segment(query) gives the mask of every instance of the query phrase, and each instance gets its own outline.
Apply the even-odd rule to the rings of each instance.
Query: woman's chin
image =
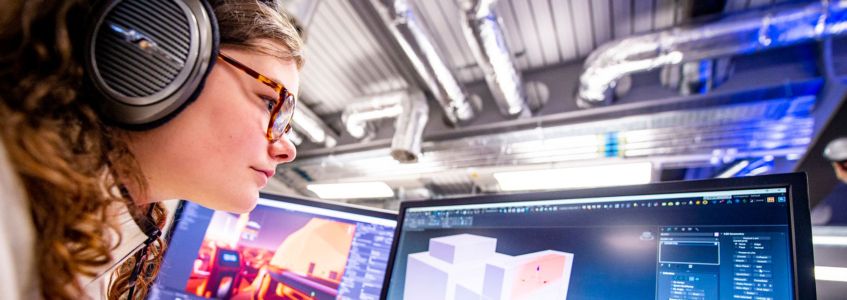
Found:
[[[238,196],[222,197],[223,194],[218,194],[214,196],[207,197],[206,199],[197,199],[193,201],[206,207],[215,210],[241,214],[250,212],[256,207],[258,199],[258,193],[240,193]]]
[[[252,211],[256,207],[258,198],[258,194],[251,197],[243,197],[227,199],[232,202],[228,203],[231,208],[227,210],[230,212],[242,214],[240,213],[247,213]],[[236,199],[238,201],[231,201]]]
[[[257,204],[257,198],[251,198],[251,200],[237,203],[236,204],[234,209],[230,210],[230,212],[242,214],[251,212],[256,206]]]

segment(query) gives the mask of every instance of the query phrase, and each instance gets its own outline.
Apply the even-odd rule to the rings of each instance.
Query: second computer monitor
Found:
[[[147,299],[377,299],[380,293],[396,220],[395,213],[302,199],[263,194],[254,210],[248,214],[235,214],[211,210],[190,202],[184,202],[180,210],[160,274]]]
[[[400,218],[383,299],[688,299],[814,299],[813,265],[805,177],[801,174],[752,178],[659,184],[591,190],[477,197],[468,199],[410,202],[401,204]]]

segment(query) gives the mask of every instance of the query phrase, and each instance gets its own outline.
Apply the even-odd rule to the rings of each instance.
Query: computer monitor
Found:
[[[401,204],[396,236],[381,299],[705,299],[816,299],[806,179],[804,173],[731,179],[666,183],[598,189],[486,196],[449,200],[406,202]]]
[[[265,194],[261,194],[257,206],[252,212],[242,215],[212,210],[184,200],[179,209],[159,276],[148,295],[148,299],[378,299],[380,292],[396,223],[396,213],[324,202]]]

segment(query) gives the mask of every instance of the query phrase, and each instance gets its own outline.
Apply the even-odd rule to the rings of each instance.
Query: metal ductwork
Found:
[[[385,181],[393,188],[426,186],[433,192],[434,197],[469,194],[487,190],[484,183],[492,172],[520,170],[535,166],[566,167],[628,161],[649,161],[663,169],[694,168],[710,168],[748,159],[752,163],[757,159],[769,156],[793,161],[802,156],[813,137],[814,120],[813,110],[817,103],[816,92],[809,90],[796,97],[775,96],[771,99],[740,102],[720,101],[695,105],[688,99],[678,98],[671,101],[655,101],[636,114],[623,116],[608,110],[576,112],[594,121],[572,122],[574,115],[566,116],[543,127],[530,126],[506,132],[495,130],[479,134],[429,141],[424,146],[427,154],[414,164],[400,164],[388,157],[390,149],[382,148],[336,153],[329,155],[304,155],[290,164],[282,165],[282,171],[280,177],[291,185],[303,187],[312,182],[367,181]]]
[[[411,63],[422,82],[443,108],[447,120],[454,126],[466,123],[474,118],[474,106],[470,101],[470,96],[466,94],[463,88],[444,62],[440,54],[429,38],[429,35],[417,19],[409,4],[406,0],[370,0],[378,12],[382,20],[386,25],[392,36],[399,44],[405,55]]]
[[[596,49],[587,59],[581,76],[577,102],[582,107],[588,107],[609,104],[613,101],[615,90],[621,80],[627,81],[629,74],[647,71],[657,68],[757,52],[780,47],[788,46],[843,33],[847,27],[847,1],[824,1],[806,4],[781,6],[770,9],[729,16],[714,22],[675,28],[610,42]]]
[[[424,94],[419,92],[409,94],[406,100],[401,102],[402,112],[397,118],[395,124],[395,131],[391,145],[391,154],[394,159],[402,163],[408,163],[417,162],[422,153],[422,149],[421,145],[423,138],[423,131],[428,120],[429,111]]]
[[[296,130],[291,130],[293,131],[289,131],[286,135],[288,140],[292,142],[294,145],[299,146],[304,143],[303,142],[303,137],[299,134],[298,134]]]
[[[370,122],[384,119],[395,118],[401,114],[402,110],[401,102],[406,96],[406,91],[399,91],[384,94],[372,97],[367,97],[363,99],[357,99],[350,105],[345,108],[341,116],[341,120],[345,128],[350,135],[357,139],[370,139],[374,136],[375,131]]]
[[[295,131],[301,133],[310,141],[317,144],[322,144],[326,147],[334,147],[338,142],[338,138],[334,132],[314,113],[304,105],[297,105],[295,108],[295,116],[292,120],[292,126]]]
[[[668,88],[677,90],[682,95],[704,94],[710,91],[727,80],[732,70],[732,59],[729,57],[721,57],[723,58],[710,59],[665,66],[661,68],[660,77],[661,84]]]
[[[466,40],[477,62],[483,71],[490,90],[502,114],[509,117],[530,116],[530,112],[526,103],[526,94],[522,82],[521,76],[514,64],[511,52],[506,42],[501,23],[494,10],[497,0],[459,0],[462,8],[461,18]]]
[[[347,107],[342,114],[341,118],[347,131],[355,138],[366,138],[373,135],[372,121],[395,118],[395,130],[391,145],[391,156],[400,163],[416,163],[421,155],[421,147],[423,131],[428,120],[429,111],[425,95],[419,91],[403,91],[385,94],[366,100],[357,102]]]

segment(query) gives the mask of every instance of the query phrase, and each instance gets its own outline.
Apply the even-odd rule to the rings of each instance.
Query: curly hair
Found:
[[[96,268],[109,264],[113,259],[111,252],[120,242],[119,226],[112,217],[115,205],[126,205],[131,211],[140,210],[131,200],[117,192],[119,183],[115,178],[121,178],[121,183],[134,182],[139,186],[146,186],[138,164],[122,139],[122,132],[103,123],[97,115],[92,104],[93,96],[82,93],[83,69],[75,41],[85,40],[78,35],[85,32],[74,27],[89,8],[82,1],[23,1],[10,3],[0,18],[0,100],[0,118],[2,138],[14,168],[23,183],[37,236],[34,250],[39,284],[43,297],[51,299],[78,299],[84,292],[78,276],[95,276]],[[164,223],[165,213],[155,214],[157,223]],[[163,207],[157,203],[157,212],[163,212]]]
[[[120,243],[120,231],[114,213],[114,205],[125,205],[136,220],[147,217],[161,229],[164,225],[167,213],[163,205],[154,203],[151,216],[142,213],[148,207],[139,207],[127,196],[119,192],[121,184],[132,184],[146,191],[147,185],[138,163],[125,142],[126,132],[102,122],[95,111],[97,96],[86,92],[81,54],[84,28],[79,28],[90,10],[90,0],[46,1],[13,1],[7,1],[0,14],[0,135],[16,172],[24,186],[37,236],[34,251],[42,297],[52,299],[77,299],[85,294],[79,276],[95,276],[95,269],[109,264],[114,258],[111,253]],[[222,44],[256,50],[295,61],[302,67],[301,41],[297,31],[277,2],[263,3],[255,1],[212,1],[219,21]],[[151,245],[136,286],[136,298],[144,298],[164,256],[165,242],[160,238]],[[126,260],[112,275],[109,291],[109,299],[118,299],[127,292],[129,275],[139,257],[133,256]],[[280,43],[288,49],[256,49],[255,39],[269,39]]]

